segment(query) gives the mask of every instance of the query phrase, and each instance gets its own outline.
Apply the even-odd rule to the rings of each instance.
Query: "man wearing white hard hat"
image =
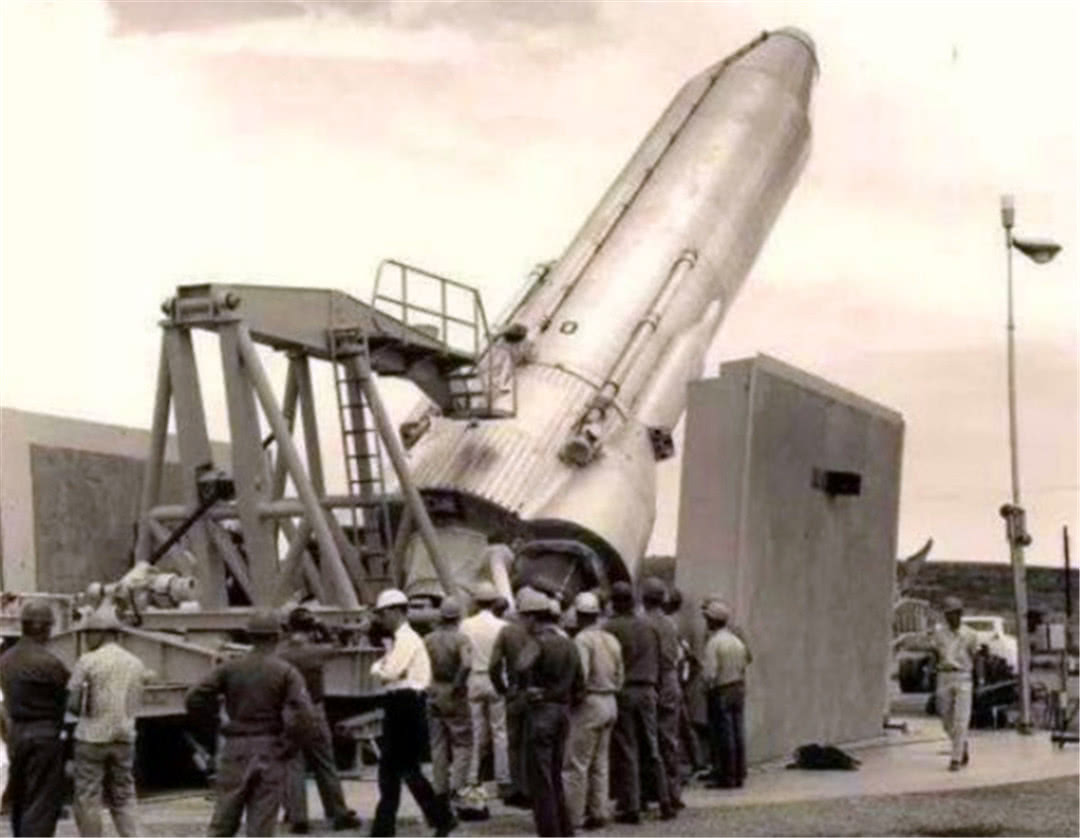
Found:
[[[946,733],[950,738],[952,745],[949,766],[949,771],[956,771],[970,762],[967,737],[971,714],[974,667],[979,641],[973,629],[962,624],[963,603],[957,596],[947,596],[942,607],[946,622],[935,627],[933,634],[933,650],[936,657],[936,686],[935,705]]]
[[[407,785],[429,824],[440,835],[448,835],[457,823],[446,801],[437,797],[430,783],[421,771],[424,739],[428,726],[424,694],[432,682],[432,669],[425,643],[407,621],[408,598],[398,589],[388,589],[379,594],[375,607],[375,615],[392,640],[391,648],[371,666],[371,672],[385,689],[382,741],[378,772],[379,797],[370,834],[374,836],[390,836],[396,833],[396,819],[403,782]]]
[[[495,780],[501,794],[506,794],[510,785],[505,699],[494,688],[489,672],[489,668],[496,639],[507,622],[494,615],[493,608],[499,597],[498,591],[492,583],[485,581],[478,584],[472,596],[478,609],[474,615],[462,621],[461,632],[469,642],[471,667],[468,682],[468,694],[472,731],[472,754],[469,773],[469,784],[476,787],[480,782],[480,766],[490,744],[492,750]]]
[[[597,829],[605,825],[609,819],[609,755],[611,735],[617,716],[616,695],[623,685],[625,677],[621,648],[617,639],[599,626],[600,605],[596,594],[586,591],[577,595],[574,605],[579,630],[574,638],[582,663],[586,692],[583,702],[571,713],[570,728],[563,765],[563,783],[570,822],[574,828]]]
[[[744,708],[745,702],[745,673],[749,662],[746,644],[728,627],[731,614],[729,606],[722,599],[712,598],[705,603],[704,615],[709,635],[703,654],[703,673],[706,689],[713,771],[707,786],[711,788],[737,788],[744,784],[746,773]]]

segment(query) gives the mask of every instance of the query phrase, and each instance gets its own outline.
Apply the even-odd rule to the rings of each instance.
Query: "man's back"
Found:
[[[38,641],[24,637],[0,657],[0,689],[4,694],[7,713],[13,722],[51,721],[61,725],[65,710],[69,672],[62,662],[52,654]]]
[[[72,673],[70,684],[72,690],[82,690],[82,710],[75,732],[75,739],[86,742],[133,742],[135,738],[135,717],[141,703],[144,686],[150,672],[140,659],[114,642],[109,642],[79,658]]]
[[[623,614],[610,618],[603,627],[618,640],[621,647],[627,685],[657,684],[659,675],[659,638],[654,628],[643,619],[631,614]]]
[[[747,647],[733,631],[726,627],[717,630],[708,640],[705,651],[705,663],[704,672],[707,683],[711,686],[721,686],[742,681],[749,661]]]
[[[455,681],[463,662],[468,662],[469,646],[467,639],[457,626],[441,626],[426,634],[424,641],[431,663],[433,681],[446,683]]]
[[[485,609],[461,622],[460,628],[461,632],[467,639],[470,645],[473,671],[487,673],[492,653],[496,640],[506,621],[495,616],[490,610]]]
[[[655,630],[658,638],[658,671],[660,700],[674,702],[678,700],[679,691],[678,676],[678,667],[680,652],[678,632],[672,620],[659,609],[646,614],[645,619]]]

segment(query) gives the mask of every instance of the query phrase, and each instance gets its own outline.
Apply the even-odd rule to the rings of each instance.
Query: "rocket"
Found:
[[[673,454],[671,432],[685,410],[687,382],[701,376],[706,353],[805,162],[810,144],[809,101],[818,70],[813,42],[803,31],[787,28],[766,33],[689,80],[678,92],[557,262],[532,276],[502,320],[485,357],[513,375],[514,403],[504,418],[432,417],[409,450],[412,477],[426,498],[458,584],[469,590],[480,577],[493,578],[500,588],[527,581],[569,593],[634,577],[654,525],[657,462]],[[519,534],[535,545],[520,552],[511,568],[486,568],[468,557],[480,555],[488,533],[501,529]],[[416,536],[405,550],[405,587],[410,594],[437,593],[433,571]]]

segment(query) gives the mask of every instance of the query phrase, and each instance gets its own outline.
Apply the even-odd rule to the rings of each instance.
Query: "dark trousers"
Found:
[[[710,749],[713,766],[713,780],[722,785],[734,787],[742,785],[746,776],[744,716],[745,685],[741,682],[708,689],[708,704],[710,736]]]
[[[526,718],[526,737],[524,750],[528,755],[527,763],[535,826],[538,836],[574,836],[566,803],[562,781],[562,772],[566,742],[569,731],[569,709],[565,704],[548,702],[529,703]]]
[[[64,749],[58,731],[20,730],[17,722],[13,727],[9,744],[10,754],[9,779],[12,831],[14,836],[54,836],[65,794]]]
[[[264,836],[273,835],[284,794],[285,765],[281,737],[272,735],[259,736],[227,736],[217,762],[215,806],[208,829],[208,836],[233,836],[237,834],[243,817],[246,821],[246,835],[251,836]]]
[[[334,759],[332,736],[323,705],[319,703],[315,707],[315,724],[311,738],[287,765],[284,805],[286,820],[291,824],[299,824],[308,820],[305,768],[310,768],[314,776],[326,817],[331,820],[345,815],[348,811]]]
[[[397,690],[387,694],[383,701],[384,717],[378,774],[379,798],[371,828],[370,836],[392,836],[396,834],[396,819],[403,783],[407,786],[422,811],[429,826],[439,831],[449,825],[451,815],[447,801],[437,797],[430,783],[420,770],[428,727],[424,694],[414,690]]]
[[[684,693],[683,699],[680,704],[678,725],[679,729],[680,755],[684,763],[688,765],[694,771],[704,767],[704,760],[701,754],[701,748],[697,733],[692,724],[687,701]]]
[[[679,709],[682,697],[669,695],[657,702],[657,736],[660,755],[665,770],[669,795],[673,802],[681,798],[681,775],[679,733]],[[648,761],[643,759],[641,765],[643,801],[659,801],[655,774]]]
[[[523,752],[522,744],[525,736],[525,726],[528,708],[523,694],[511,693],[506,698],[508,757],[513,792],[528,797],[529,793],[528,774],[527,768],[528,760]]]
[[[618,715],[612,737],[611,756],[611,776],[613,793],[618,813],[638,813],[641,803],[641,766],[638,759],[646,761],[647,771],[654,779],[657,797],[662,811],[669,811],[672,806],[666,771],[659,752],[657,721],[657,700],[655,687],[646,685],[627,685],[617,696]]]

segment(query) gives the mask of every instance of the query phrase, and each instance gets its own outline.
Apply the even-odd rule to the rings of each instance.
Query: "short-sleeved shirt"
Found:
[[[488,675],[491,657],[496,640],[506,621],[496,616],[490,611],[485,609],[461,622],[460,629],[470,644],[472,673]]]
[[[284,733],[294,738],[301,738],[313,715],[314,710],[302,677],[295,667],[274,654],[256,649],[243,657],[223,663],[189,691],[186,700],[188,714],[200,721],[216,718],[219,696],[223,697],[228,720],[221,732],[228,736],[270,736]]]
[[[54,725],[58,732],[62,725],[67,703],[67,686],[70,674],[66,666],[38,641],[24,636],[0,657],[0,683],[8,716],[16,727],[28,724],[44,723]]]
[[[530,641],[530,635],[523,625],[515,620],[509,620],[500,631],[493,648],[488,671],[496,691],[503,693],[515,691],[519,685],[515,665],[518,658]]]
[[[81,690],[81,708],[74,735],[76,740],[91,743],[134,742],[136,737],[135,717],[141,704],[144,685],[151,673],[140,659],[114,642],[107,642],[95,650],[82,655],[76,663],[68,684],[69,691]]]
[[[706,685],[710,687],[727,685],[742,682],[745,678],[745,673],[749,660],[746,646],[735,633],[725,626],[714,632],[707,641],[703,657],[703,675]]]
[[[659,680],[659,637],[654,627],[643,618],[630,614],[614,616],[606,622],[604,628],[618,639],[622,651],[625,673],[625,686],[657,685]]]
[[[577,634],[574,639],[580,655],[585,679],[585,689],[589,694],[614,694],[622,688],[625,677],[621,649],[615,636],[597,626],[590,626]]]
[[[371,665],[371,673],[379,679],[387,690],[408,689],[424,692],[432,681],[431,664],[424,641],[406,621],[402,621],[394,633],[391,649]]]
[[[957,631],[953,631],[946,623],[936,626],[933,635],[933,644],[938,656],[937,670],[945,672],[953,671],[971,673],[979,644],[978,637],[973,629],[961,623]]]

